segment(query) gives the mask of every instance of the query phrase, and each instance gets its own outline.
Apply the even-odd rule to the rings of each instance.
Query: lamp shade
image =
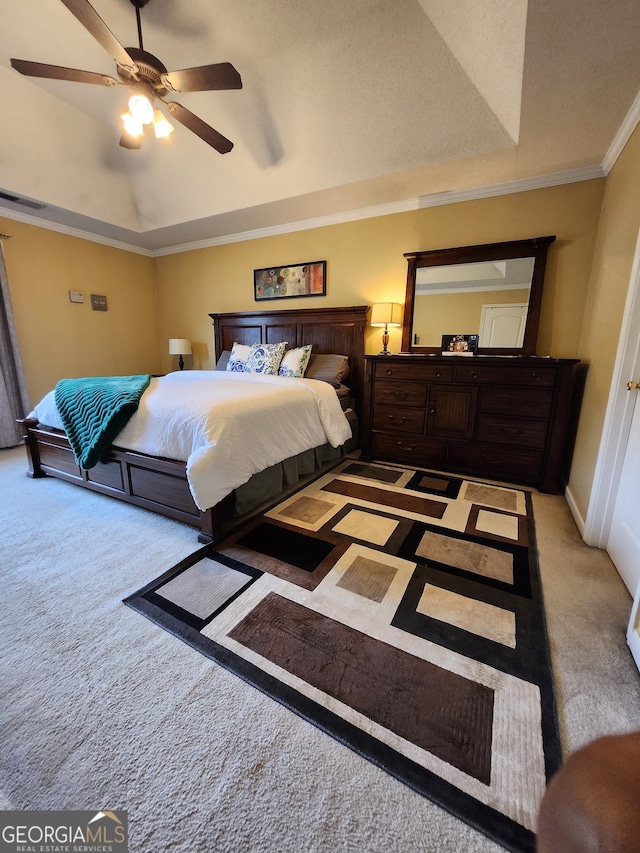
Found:
[[[396,303],[376,303],[372,308],[370,326],[391,326],[396,327],[402,325],[402,313],[403,305]]]
[[[169,339],[169,354],[174,355],[190,355],[192,352],[191,344],[189,340],[185,339]]]
[[[156,138],[160,139],[167,138],[175,130],[171,124],[165,117],[160,110],[156,109],[154,112],[153,122],[152,122]]]

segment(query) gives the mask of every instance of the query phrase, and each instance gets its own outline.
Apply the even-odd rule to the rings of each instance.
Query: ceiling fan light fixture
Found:
[[[129,111],[121,116],[126,133],[132,137],[141,137],[144,131],[143,124],[133,115]]]
[[[129,110],[133,117],[139,122],[143,124],[151,124],[154,117],[154,107],[150,98],[144,92],[136,91],[130,97],[128,102]]]
[[[173,132],[173,126],[156,108],[156,99],[162,102],[175,120],[223,155],[233,149],[233,143],[181,104],[163,100],[168,92],[200,92],[243,88],[241,77],[231,63],[223,62],[171,71],[154,55],[144,50],[140,17],[140,11],[150,0],[130,0],[136,11],[139,47],[123,47],[92,6],[90,0],[61,0],[65,6],[115,61],[119,81],[105,74],[12,58],[11,65],[16,72],[29,76],[106,86],[125,85],[132,88],[129,100],[129,111],[122,116],[124,127],[120,143],[123,148],[141,148],[145,125],[153,124],[155,137],[166,138]]]
[[[174,130],[173,126],[166,118],[160,110],[156,109],[154,112],[153,121],[153,125],[155,136],[159,139],[168,138]]]

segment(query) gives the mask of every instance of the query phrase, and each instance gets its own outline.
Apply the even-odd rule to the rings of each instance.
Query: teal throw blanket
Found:
[[[62,379],[55,386],[54,399],[77,463],[84,470],[90,469],[98,463],[104,452],[138,408],[141,397],[150,382],[150,374],[143,375],[83,378],[77,379]]]

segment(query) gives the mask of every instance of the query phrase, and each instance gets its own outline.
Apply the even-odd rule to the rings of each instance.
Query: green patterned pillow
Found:
[[[277,375],[287,344],[286,342],[274,344],[254,344],[251,348],[249,355],[244,365],[244,372],[249,373],[269,375]]]
[[[299,378],[303,378],[311,353],[312,345],[307,345],[286,351],[279,368],[279,374],[286,377]]]

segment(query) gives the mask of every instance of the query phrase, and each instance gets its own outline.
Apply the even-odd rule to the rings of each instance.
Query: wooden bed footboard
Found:
[[[213,541],[220,534],[225,502],[203,512],[195,505],[188,486],[185,462],[155,457],[111,446],[97,465],[89,470],[82,470],[76,462],[65,432],[39,425],[36,419],[25,418],[18,421],[21,425],[28,458],[27,477],[38,478],[49,475],[58,478],[188,524],[199,529],[198,541],[205,543]]]

